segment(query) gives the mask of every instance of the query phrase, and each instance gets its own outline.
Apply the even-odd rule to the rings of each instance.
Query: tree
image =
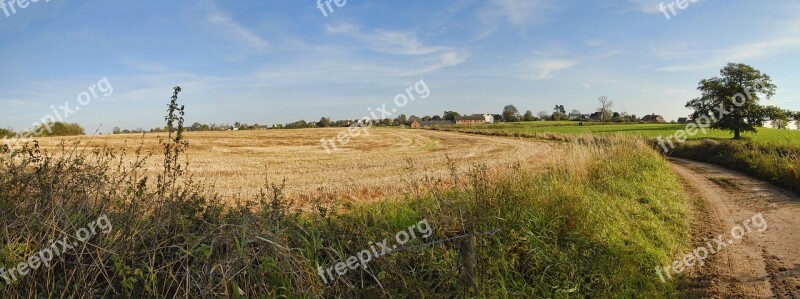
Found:
[[[547,119],[549,115],[548,112],[544,111],[541,111],[538,113],[538,117],[543,120],[546,120]]]
[[[440,121],[443,119],[438,115],[434,115],[431,119],[431,120],[436,121]]]
[[[121,129],[119,127],[115,127],[112,129],[112,133],[115,134],[121,134]]]
[[[330,119],[326,117],[322,117],[318,123],[316,124],[320,127],[330,127],[331,123]]]
[[[566,111],[563,105],[556,105],[554,109],[554,111],[551,117],[552,120],[563,120],[568,119],[567,114],[566,116]]]
[[[535,116],[533,114],[531,110],[527,110],[524,115],[523,118],[524,121],[533,121],[535,120]]]
[[[444,111],[442,118],[442,119],[446,120],[455,121],[456,117],[462,116],[458,113],[453,111]]]
[[[789,110],[785,110],[780,108],[776,106],[768,106],[764,108],[764,116],[772,121],[773,127],[779,129],[787,129],[791,119],[793,119],[793,112]]]
[[[401,114],[397,119],[400,125],[406,125],[408,123],[408,119],[406,115],[405,114]]]
[[[608,114],[610,113],[610,109],[613,105],[613,101],[611,101],[605,96],[601,96],[598,100],[602,106],[598,109],[600,109],[601,115],[601,121],[605,123],[608,119]]]
[[[198,123],[200,122],[195,122],[191,127],[193,131],[200,131],[202,127],[202,124]]]
[[[776,87],[772,82],[770,77],[749,65],[743,64],[730,63],[720,70],[720,76],[700,81],[697,89],[702,92],[702,96],[687,102],[686,107],[694,110],[692,118],[697,120],[701,118],[708,119],[711,128],[730,131],[734,133],[734,139],[741,139],[741,132],[756,132],[755,126],[763,124],[766,117],[765,108],[760,105],[761,95],[768,99],[775,94]]]
[[[520,120],[518,116],[519,112],[516,107],[512,105],[508,105],[504,107],[502,115],[506,122],[516,121]]]

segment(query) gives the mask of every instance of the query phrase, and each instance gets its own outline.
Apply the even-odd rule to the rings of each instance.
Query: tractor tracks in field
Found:
[[[700,198],[703,207],[695,210],[693,236],[697,247],[720,234],[729,234],[731,229],[757,214],[761,213],[767,225],[766,231],[749,233],[740,243],[729,246],[709,260],[709,266],[694,273],[686,293],[691,297],[742,298],[800,298],[800,197],[787,191],[741,173],[710,164],[670,157],[670,164],[673,170],[684,179],[692,195]]]

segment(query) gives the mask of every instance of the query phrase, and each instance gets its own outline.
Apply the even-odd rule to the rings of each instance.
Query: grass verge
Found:
[[[773,183],[777,185],[800,194],[800,147],[783,144],[766,144],[748,141],[741,141],[729,140],[720,142],[707,140],[699,142],[688,142],[677,145],[669,154],[673,156],[711,163],[746,173],[753,176]]]

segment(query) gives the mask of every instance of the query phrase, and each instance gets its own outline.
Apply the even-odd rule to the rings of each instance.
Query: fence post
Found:
[[[469,291],[477,291],[476,266],[477,266],[476,245],[476,237],[474,232],[470,232],[468,236],[462,241],[461,252],[461,256],[464,273],[463,282],[465,289]]]

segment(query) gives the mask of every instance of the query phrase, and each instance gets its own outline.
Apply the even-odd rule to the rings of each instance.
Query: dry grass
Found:
[[[372,128],[370,135],[353,138],[347,145],[339,147],[339,151],[329,154],[322,149],[319,140],[324,137],[330,139],[345,128],[320,129],[217,132],[194,132],[184,134],[190,144],[188,154],[191,170],[196,179],[203,180],[215,186],[214,190],[227,199],[254,197],[264,185],[265,179],[275,182],[286,179],[287,195],[302,201],[322,192],[335,194],[342,201],[372,201],[410,191],[406,181],[417,181],[425,177],[436,179],[450,177],[448,158],[458,169],[478,164],[484,164],[490,167],[505,167],[518,162],[537,165],[550,158],[558,144],[536,141],[421,130]],[[158,138],[166,138],[166,134],[85,136],[80,138],[79,147],[87,150],[105,147],[125,149],[129,155],[141,144],[144,151],[163,152],[158,143]],[[74,143],[76,138],[40,138],[41,147],[53,151],[60,142]],[[155,155],[144,165],[153,173],[161,169],[161,156]]]

